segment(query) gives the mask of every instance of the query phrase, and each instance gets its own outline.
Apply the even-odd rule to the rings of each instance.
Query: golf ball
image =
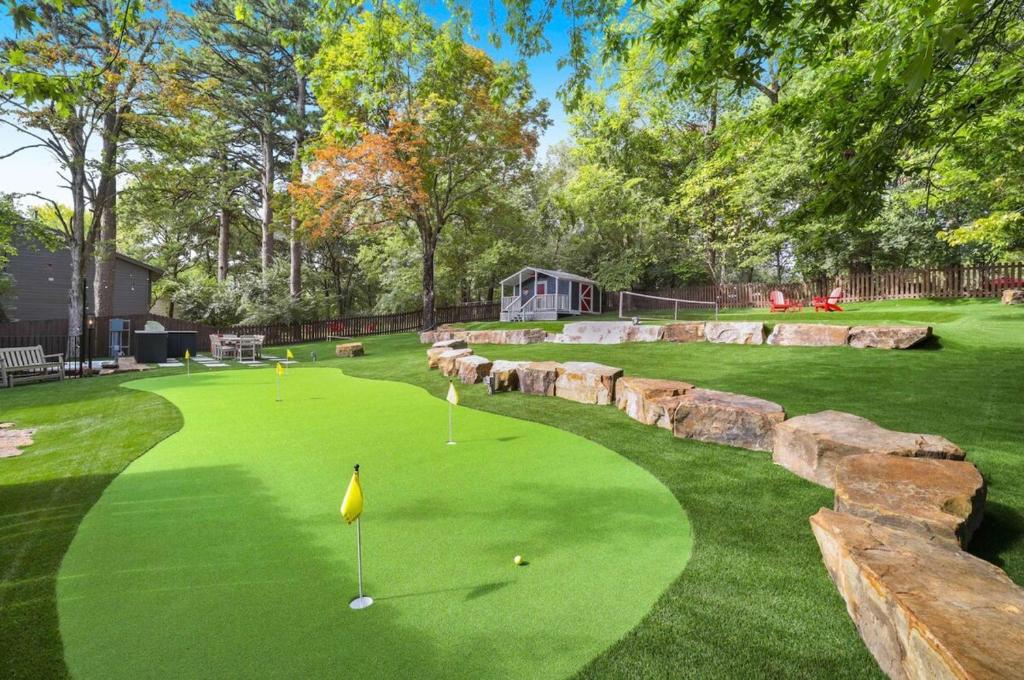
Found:
[[[522,556],[520,555],[515,555],[513,559],[513,563],[518,566],[522,564],[523,560]]]

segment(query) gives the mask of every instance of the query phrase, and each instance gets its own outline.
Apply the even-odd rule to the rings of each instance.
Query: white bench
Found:
[[[63,380],[65,375],[63,354],[45,354],[41,345],[32,347],[18,347],[0,348],[0,387],[12,387],[16,384],[34,382],[51,379]]]

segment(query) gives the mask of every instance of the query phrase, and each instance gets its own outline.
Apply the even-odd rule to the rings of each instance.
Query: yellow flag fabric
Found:
[[[363,510],[363,495],[358,472],[354,472],[343,499],[340,510],[344,520],[350,524],[359,518]]]
[[[276,365],[276,374],[279,376],[283,376],[285,373],[285,369],[284,365],[279,362]]]
[[[184,357],[186,361],[190,360],[191,357],[190,352],[187,348]]]
[[[293,360],[294,356],[291,350],[289,349],[287,350],[286,351],[286,359],[289,360]]]
[[[453,382],[450,383],[448,394],[447,394],[446,400],[453,405],[459,405],[459,396],[456,390]]]

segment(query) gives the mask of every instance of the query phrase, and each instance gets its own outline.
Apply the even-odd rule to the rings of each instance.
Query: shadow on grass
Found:
[[[111,474],[74,477],[0,487],[3,511],[0,515],[0,572],[6,576],[0,587],[0,647],[3,651],[0,672],[4,678],[60,678],[69,676],[64,660],[56,607],[56,577],[62,560],[84,515],[115,476]]]
[[[984,517],[981,525],[972,538],[967,551],[1000,567],[1005,566],[1002,556],[1020,545],[1024,537],[1024,516],[1015,509],[1004,504],[989,501],[986,505]]]

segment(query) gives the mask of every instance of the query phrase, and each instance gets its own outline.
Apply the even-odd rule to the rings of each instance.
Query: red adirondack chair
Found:
[[[843,300],[844,294],[842,287],[836,287],[827,297],[817,296],[813,297],[813,303],[815,311],[822,311],[831,312],[836,311],[841,312],[844,310],[837,304]]]
[[[798,311],[802,309],[802,301],[786,300],[783,291],[775,290],[770,293],[769,299],[770,305],[770,312],[777,312]]]

